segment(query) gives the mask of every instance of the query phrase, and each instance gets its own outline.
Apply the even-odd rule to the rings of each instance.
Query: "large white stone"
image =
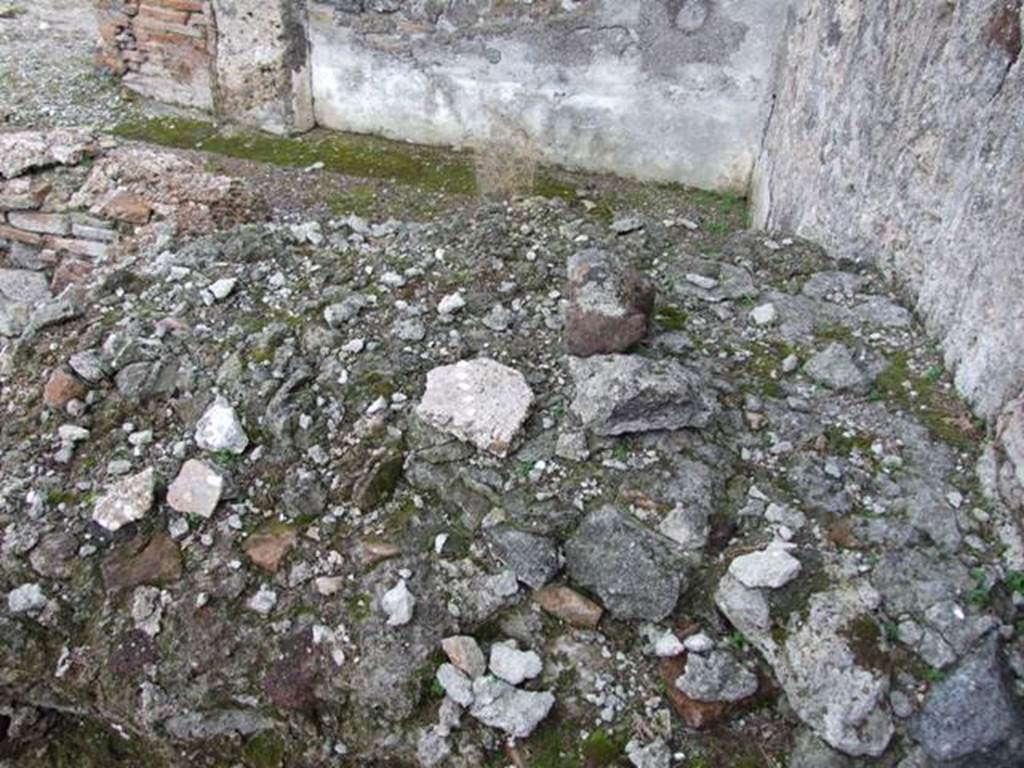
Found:
[[[740,556],[733,560],[728,569],[730,574],[736,578],[747,588],[779,588],[790,582],[801,571],[801,563],[784,549],[771,547],[762,551]]]
[[[381,599],[381,607],[387,616],[387,625],[395,627],[407,624],[412,620],[416,602],[414,595],[410,592],[404,579],[401,579],[397,585],[383,595]]]
[[[203,461],[192,459],[185,462],[177,477],[168,489],[167,502],[174,510],[187,514],[193,514],[206,518],[211,517],[220,500],[224,485],[224,478]]]
[[[197,425],[195,433],[196,443],[201,449],[214,452],[225,451],[238,455],[244,452],[249,443],[247,435],[235,410],[221,395],[207,409]]]
[[[96,503],[92,517],[94,521],[107,530],[113,532],[130,523],[143,519],[152,507],[155,488],[155,474],[151,467],[142,472],[124,479],[109,488],[106,494]]]
[[[476,719],[491,727],[499,728],[513,738],[526,738],[549,713],[554,704],[554,696],[548,691],[537,692],[520,690],[503,681],[491,676],[483,676],[473,682],[473,702],[469,713]]]
[[[526,418],[535,397],[522,374],[489,358],[479,358],[436,368],[428,372],[426,390],[417,410],[417,415],[427,423],[481,449],[502,457],[506,455]]]
[[[540,656],[532,651],[520,651],[510,643],[496,643],[491,647],[490,658],[490,671],[497,677],[513,685],[518,685],[526,680],[534,678],[541,673],[543,666]]]
[[[13,614],[33,613],[41,610],[46,607],[48,601],[39,584],[35,583],[29,583],[17,587],[8,594],[8,611]]]

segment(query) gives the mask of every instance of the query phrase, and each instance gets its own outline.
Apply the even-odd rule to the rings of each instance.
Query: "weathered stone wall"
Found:
[[[472,0],[444,3],[333,0],[311,3],[309,13],[316,122],[328,127],[442,145],[470,145],[487,142],[528,144],[546,161],[586,169],[737,191],[746,190],[766,119],[773,63],[784,27],[787,0],[589,0],[518,3]]]
[[[943,340],[947,362],[956,366],[956,384],[985,415],[993,415],[1024,384],[1024,72],[1021,56],[1021,0],[961,0],[957,2],[905,2],[894,0],[846,0],[822,3],[800,1],[792,12],[774,109],[752,187],[756,224],[794,231],[823,243],[834,256],[862,258],[879,264],[907,286],[929,328]]]
[[[217,39],[215,69],[216,106],[219,113],[234,120],[276,133],[304,131],[313,127],[313,121],[305,4],[303,0],[213,0],[216,22]]]

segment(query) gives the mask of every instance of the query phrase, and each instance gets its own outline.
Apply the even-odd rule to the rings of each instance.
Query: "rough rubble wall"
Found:
[[[766,119],[773,63],[785,23],[787,0],[540,0],[530,3],[465,0],[444,3],[332,0],[309,5],[315,114],[318,122],[326,127],[378,134],[422,143],[459,146],[488,142],[529,144],[544,160],[574,167],[722,189],[746,190]]]
[[[161,101],[208,110],[213,107],[211,68],[215,43],[211,28],[212,18],[209,1],[194,0],[96,0],[102,45],[101,61],[110,71],[123,76],[124,83],[134,90]]]
[[[957,365],[956,384],[983,414],[993,415],[1005,401],[1019,394],[1024,377],[1024,124],[1024,65],[1021,60],[1021,0],[968,0],[922,3],[899,0],[843,0],[831,3],[801,2],[792,14],[775,106],[753,182],[755,222],[773,229],[787,229],[820,241],[837,257],[859,257],[875,261],[907,286],[932,332],[943,339],[948,363]]]

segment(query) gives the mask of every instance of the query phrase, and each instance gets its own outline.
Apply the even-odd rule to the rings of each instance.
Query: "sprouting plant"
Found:
[[[970,573],[975,585],[968,593],[967,598],[969,603],[976,606],[984,605],[988,601],[990,588],[988,584],[988,580],[987,575],[984,569],[974,568]]]
[[[740,651],[744,651],[749,647],[749,642],[743,633],[738,630],[736,630],[731,633],[727,639],[727,643],[736,650]]]
[[[1010,592],[1024,595],[1024,571],[1013,571],[1008,574],[1004,581]]]

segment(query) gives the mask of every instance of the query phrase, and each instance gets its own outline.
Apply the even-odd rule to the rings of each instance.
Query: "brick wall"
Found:
[[[216,36],[210,4],[207,0],[96,0],[102,41],[101,63],[116,74],[122,75],[127,86],[157,100],[208,110],[214,106],[211,72],[216,43]]]

